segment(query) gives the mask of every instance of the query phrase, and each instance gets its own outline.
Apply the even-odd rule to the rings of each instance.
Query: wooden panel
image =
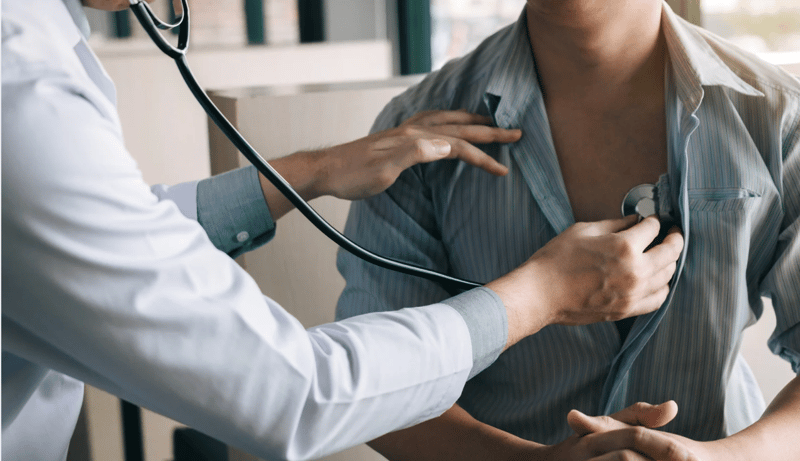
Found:
[[[135,41],[98,48],[97,54],[117,87],[118,106],[127,148],[138,162],[146,181],[150,183],[174,183],[206,177],[209,173],[207,118],[184,84],[173,61],[158,52],[151,42]],[[253,86],[352,81],[356,80],[389,78],[392,72],[391,51],[387,41],[370,41],[290,46],[262,46],[189,50],[188,62],[202,87],[220,89]]]

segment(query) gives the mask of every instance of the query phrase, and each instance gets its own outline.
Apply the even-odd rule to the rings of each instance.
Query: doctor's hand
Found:
[[[500,297],[507,309],[509,334],[507,347],[550,324],[577,325],[617,320],[654,311],[662,305],[669,292],[669,283],[676,268],[676,262],[683,248],[683,238],[679,232],[670,232],[661,244],[645,251],[659,233],[660,224],[657,218],[649,217],[636,224],[636,217],[610,220],[593,223],[577,223],[549,242],[518,268],[506,275],[486,285]]]
[[[413,116],[398,127],[370,135],[348,143],[314,151],[299,152],[286,157],[269,162],[293,187],[305,200],[327,195],[350,200],[358,200],[380,193],[393,184],[402,171],[414,165],[442,159],[459,159],[495,175],[502,176],[508,172],[507,168],[473,145],[478,144],[517,142],[522,135],[520,130],[508,130],[490,126],[492,122],[490,118],[462,111],[427,111]],[[273,218],[277,219],[294,207],[262,176],[261,185]]]

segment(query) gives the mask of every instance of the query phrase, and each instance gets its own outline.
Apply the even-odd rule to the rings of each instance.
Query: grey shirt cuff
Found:
[[[443,301],[442,303],[451,306],[464,318],[469,331],[472,343],[473,365],[469,378],[473,377],[485,369],[495,361],[503,350],[508,340],[508,321],[505,307],[498,295],[488,288],[479,287]]]
[[[275,235],[275,223],[271,216],[262,192],[257,170],[251,166],[234,170],[202,180],[197,184],[197,218],[216,247],[234,257],[267,243]]]

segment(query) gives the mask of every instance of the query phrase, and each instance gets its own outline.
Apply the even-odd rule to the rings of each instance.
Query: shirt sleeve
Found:
[[[474,289],[450,299],[448,292],[432,281],[383,269],[359,259],[348,252],[340,250],[337,257],[337,267],[347,283],[338,302],[336,312],[337,320],[371,312],[390,311],[404,306],[423,305],[438,302],[450,304],[461,313],[470,330],[474,365],[469,377],[474,376],[493,363],[502,351],[507,341],[507,318],[504,305],[497,295],[487,288]],[[444,273],[449,270],[448,255],[439,237],[436,214],[419,166],[404,171],[392,186],[384,192],[368,199],[352,202],[344,234],[363,247],[388,257]],[[398,125],[403,121],[405,112],[397,109],[402,100],[396,98],[380,114],[371,132],[381,131]]]
[[[276,226],[262,193],[257,170],[252,166],[237,169],[202,180],[184,183],[173,186],[157,185],[150,189],[161,200],[172,200],[184,216],[198,221],[205,230],[211,241],[216,247],[234,257],[253,250],[270,241],[275,235]]]
[[[275,302],[263,296],[252,278],[214,245],[198,222],[186,218],[172,200],[160,200],[143,181],[134,161],[125,150],[116,120],[104,117],[75,81],[60,74],[31,81],[7,82],[4,73],[2,115],[2,177],[3,351],[74,377],[268,459],[317,458],[441,414],[457,400],[473,364],[469,349],[470,329],[452,306],[440,304],[371,315],[306,329]]]
[[[795,373],[800,374],[800,98],[795,98],[794,109],[786,112],[794,115],[794,122],[783,132],[788,133],[784,150],[782,176],[780,188],[784,214],[774,262],[762,285],[762,293],[771,298],[776,314],[776,327],[768,342],[770,348],[773,352],[789,362]]]

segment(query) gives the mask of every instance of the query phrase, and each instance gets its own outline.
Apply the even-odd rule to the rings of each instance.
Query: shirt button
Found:
[[[248,232],[244,231],[240,232],[236,235],[236,240],[240,243],[242,243],[248,240],[250,236]]]

